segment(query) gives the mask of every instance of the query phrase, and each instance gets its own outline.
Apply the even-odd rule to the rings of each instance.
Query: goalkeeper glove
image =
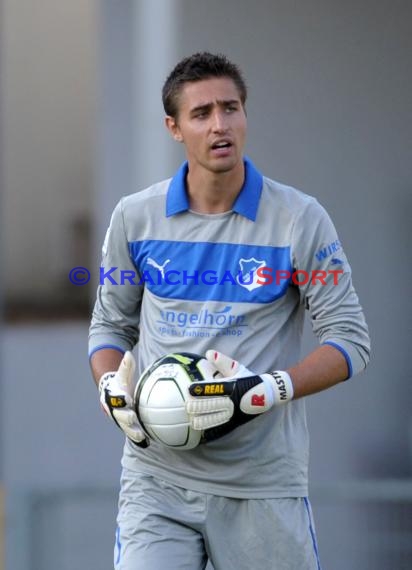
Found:
[[[204,430],[204,440],[210,441],[228,433],[240,425],[269,410],[274,406],[286,403],[293,398],[293,385],[289,374],[284,371],[279,371],[258,375],[247,369],[244,365],[217,351],[209,350],[205,356],[225,378],[220,380],[196,382],[189,386],[189,398],[186,403],[186,410],[189,416],[191,427],[196,430]]]
[[[147,447],[149,443],[138,421],[133,404],[133,378],[135,370],[135,361],[131,352],[127,351],[124,356],[117,371],[104,373],[99,382],[100,401],[104,410],[114,421],[132,442],[141,447]]]

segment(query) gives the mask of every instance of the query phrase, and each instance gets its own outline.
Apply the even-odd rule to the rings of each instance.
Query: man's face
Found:
[[[187,83],[183,86],[179,98],[179,113],[176,119],[166,117],[166,124],[175,139],[184,143],[190,168],[195,169],[200,167],[214,173],[227,172],[242,163],[247,124],[245,111],[242,105],[238,91],[234,82],[229,78],[212,78],[199,81]]]

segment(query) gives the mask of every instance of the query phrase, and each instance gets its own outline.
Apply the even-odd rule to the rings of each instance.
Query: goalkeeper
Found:
[[[308,436],[304,397],[345,381],[363,370],[369,361],[369,336],[364,316],[352,284],[350,267],[330,217],[314,198],[264,176],[244,154],[247,126],[245,107],[247,91],[240,69],[223,56],[199,52],[179,62],[167,78],[162,91],[168,132],[177,143],[184,145],[187,160],[173,177],[121,199],[114,211],[104,244],[102,263],[104,279],[99,286],[90,329],[90,361],[104,410],[125,433],[120,496],[114,559],[116,570],[202,570],[208,562],[216,570],[315,570],[321,568],[308,493]],[[192,450],[178,451],[147,440],[133,409],[132,393],[135,380],[151,362],[169,352],[203,353],[224,378],[191,385],[187,406],[193,428],[203,430],[205,442]],[[300,351],[304,317],[307,313],[320,346],[301,360]],[[119,283],[117,270],[134,277]],[[290,275],[310,275],[312,279],[291,279]],[[338,271],[338,280],[332,279],[331,271]],[[136,371],[132,350],[136,346]]]

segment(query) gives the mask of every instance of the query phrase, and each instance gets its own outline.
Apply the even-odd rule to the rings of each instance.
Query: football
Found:
[[[200,442],[202,435],[201,431],[194,430],[190,427],[189,418],[185,409],[185,402],[188,396],[188,386],[193,382],[213,378],[214,366],[202,356],[190,353],[180,353],[178,354],[168,354],[158,359],[143,372],[136,385],[135,394],[135,407],[140,424],[150,438],[168,447],[180,450],[187,450],[195,448]]]

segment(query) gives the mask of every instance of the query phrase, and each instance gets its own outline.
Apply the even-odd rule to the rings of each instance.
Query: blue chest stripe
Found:
[[[278,247],[225,243],[191,242],[155,240],[129,242],[129,252],[139,274],[139,282],[144,285],[154,294],[160,297],[198,301],[247,302],[256,303],[270,303],[284,295],[290,283],[290,279],[278,277],[292,271],[290,256],[290,247]]]

